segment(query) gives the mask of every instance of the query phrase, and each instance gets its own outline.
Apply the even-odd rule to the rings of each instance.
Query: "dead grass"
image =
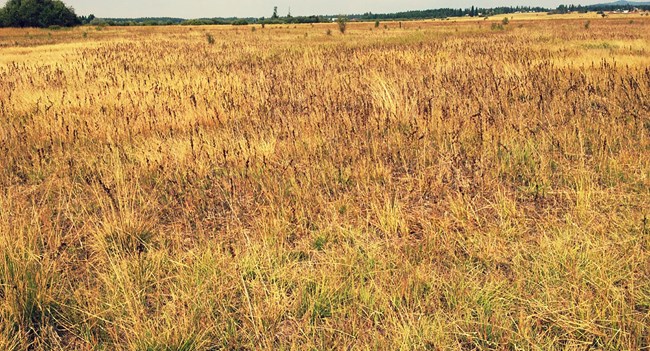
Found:
[[[351,23],[343,36],[331,24],[310,26],[268,26],[256,29],[229,27],[81,28],[68,31],[0,30],[0,350],[79,350],[353,349],[638,350],[650,348],[650,266],[649,262],[650,110],[650,19],[593,18],[587,30],[582,19],[533,20],[523,16],[494,31],[490,20],[409,22],[375,29],[373,23]]]

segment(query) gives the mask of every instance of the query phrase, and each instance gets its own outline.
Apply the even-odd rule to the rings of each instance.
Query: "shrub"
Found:
[[[504,25],[508,25],[509,24],[509,20],[506,16],[502,21],[503,26]]]
[[[3,8],[0,8],[0,26],[15,27],[35,27],[46,28],[52,26],[71,26],[80,25],[81,21],[72,9],[68,7],[61,1],[47,0],[31,1],[9,0]]]
[[[345,34],[347,27],[348,18],[345,16],[339,16],[337,20],[338,27],[339,31],[343,34]]]
[[[215,39],[214,38],[210,33],[206,33],[206,37],[208,44],[213,45],[215,43]]]
[[[97,18],[95,18],[88,23],[91,25],[96,26],[100,26],[105,27],[103,26],[108,26],[108,22],[105,20]]]

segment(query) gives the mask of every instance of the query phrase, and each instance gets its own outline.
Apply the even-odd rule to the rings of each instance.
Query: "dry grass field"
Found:
[[[85,27],[68,30],[0,29],[0,350],[589,350],[650,350],[650,16],[590,19],[556,16],[515,18],[500,30],[501,18],[393,23],[351,23],[343,36],[335,25],[105,28]]]

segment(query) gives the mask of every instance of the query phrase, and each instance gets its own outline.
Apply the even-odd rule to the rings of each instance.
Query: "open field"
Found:
[[[546,16],[543,21],[520,17],[499,29],[500,19],[387,23],[350,23],[344,36],[331,24],[292,26],[84,28],[68,30],[0,29],[0,350],[306,350],[310,349],[419,350],[650,350],[650,17],[580,18]]]

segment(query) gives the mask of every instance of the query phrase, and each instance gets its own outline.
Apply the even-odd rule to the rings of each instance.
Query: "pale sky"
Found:
[[[521,5],[530,6],[540,6],[554,8],[561,4],[579,3],[584,4],[609,2],[614,0],[591,1],[587,0],[580,1],[544,0],[529,1],[521,0],[502,1],[490,0],[359,0],[352,1],[343,0],[194,0],[62,0],[68,5],[74,8],[78,15],[86,15],[93,14],[98,17],[172,17],[189,18],[234,17],[271,17],[274,6],[278,6],[278,12],[280,16],[286,16],[290,6],[292,16],[319,14],[317,15],[356,14],[368,12],[383,13],[423,9],[431,9],[447,7],[455,8],[513,6]],[[7,0],[0,0],[0,5],[4,5]]]

